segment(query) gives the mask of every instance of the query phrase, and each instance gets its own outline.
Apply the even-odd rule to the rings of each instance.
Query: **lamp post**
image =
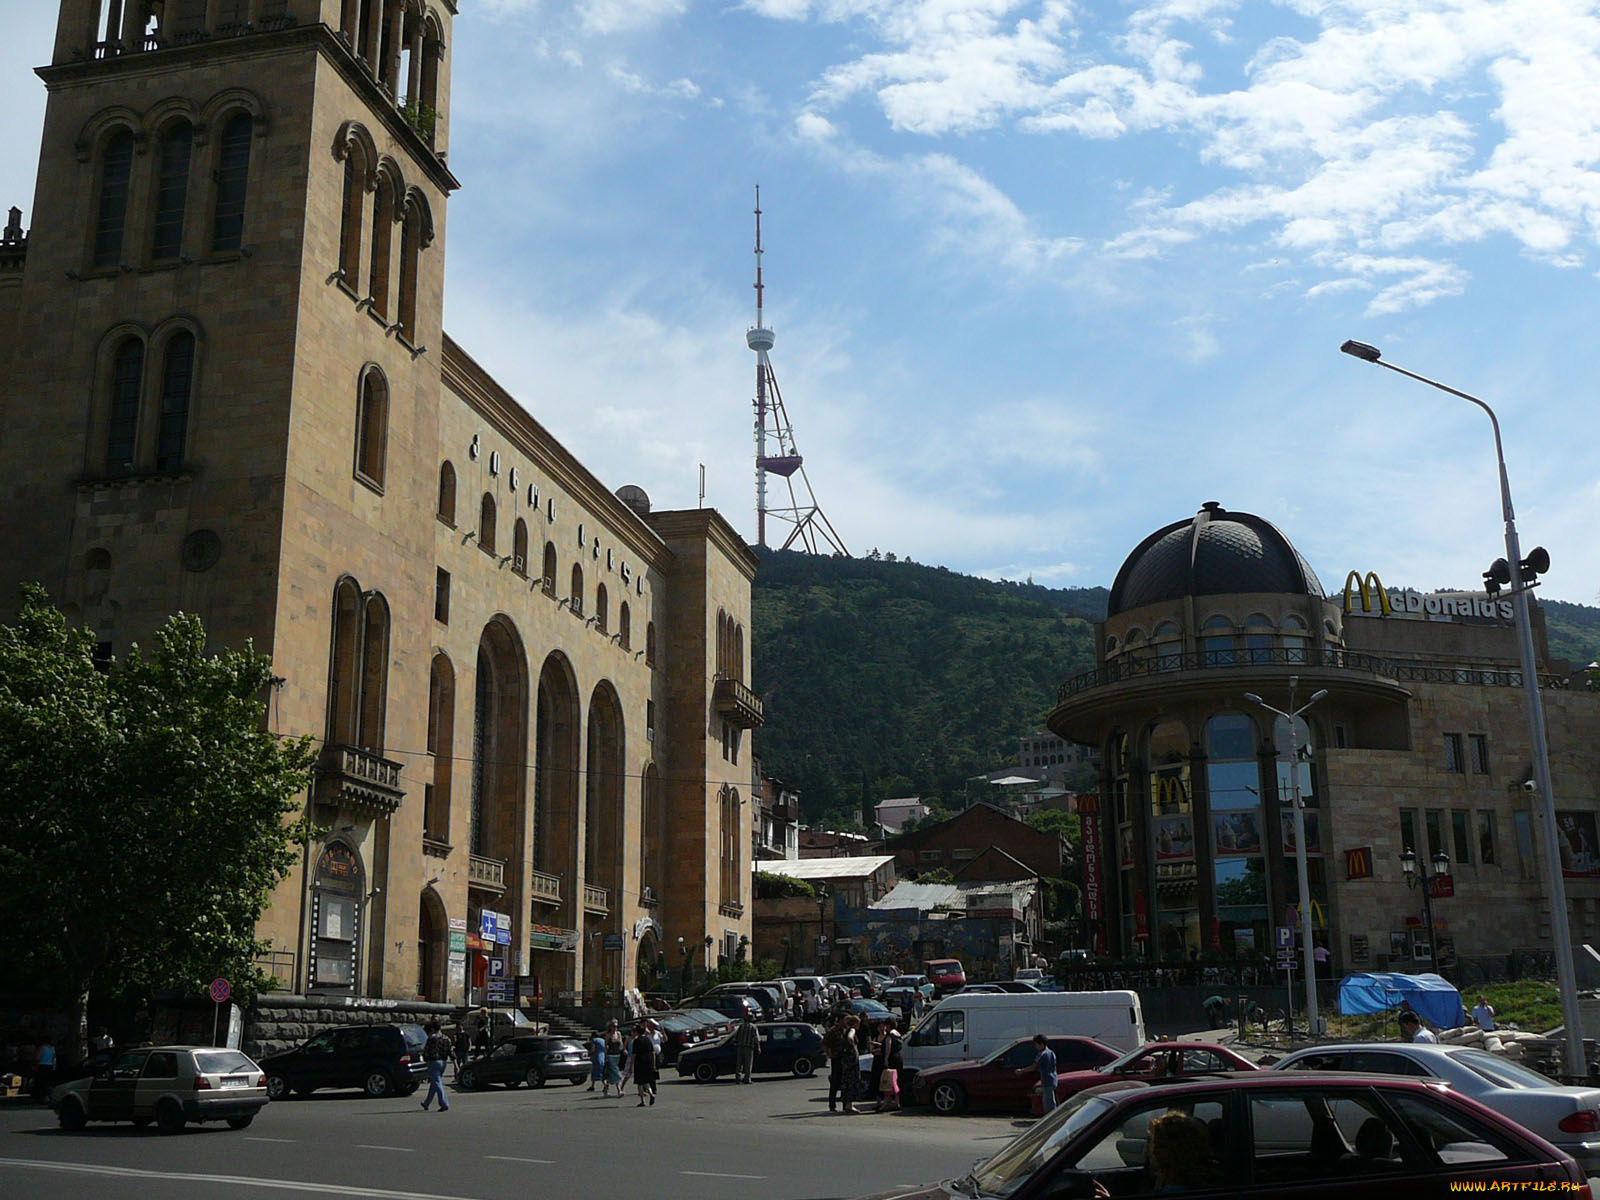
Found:
[[[1289,676],[1289,713],[1267,705],[1258,695],[1246,693],[1245,699],[1285,720],[1289,735],[1291,791],[1295,825],[1296,856],[1302,947],[1302,960],[1305,977],[1306,1005],[1309,1037],[1317,1037],[1319,1021],[1308,870],[1303,799],[1300,787],[1301,746],[1299,717],[1329,694],[1326,690],[1319,690],[1302,706],[1294,708],[1294,697],[1298,682],[1298,676]]]
[[[1431,907],[1432,879],[1448,875],[1450,864],[1449,856],[1442,849],[1435,851],[1430,860],[1432,873],[1431,878],[1419,875],[1416,852],[1408,845],[1399,856],[1407,888],[1422,887],[1424,925],[1427,933],[1430,957],[1437,972],[1440,962],[1434,929],[1434,921]]]
[[[1340,346],[1342,352],[1387,369],[1474,404],[1488,415],[1493,428],[1501,497],[1507,563],[1514,576],[1512,596],[1531,741],[1535,785],[1541,797],[1545,853],[1551,909],[1551,925],[1566,1044],[1564,1059],[1568,1076],[1577,1077],[1587,1072],[1583,1051],[1573,952],[1560,854],[1543,705],[1536,671],[1529,606],[1499,423],[1490,405],[1476,397],[1382,360],[1378,348],[1349,339]]]
[[[691,953],[691,949],[683,936],[678,936],[677,941],[681,960],[678,983],[678,999],[681,1003],[686,991],[689,971],[689,957]]]

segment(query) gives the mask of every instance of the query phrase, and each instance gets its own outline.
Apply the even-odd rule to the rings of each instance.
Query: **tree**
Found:
[[[204,628],[194,615],[176,614],[156,633],[154,653],[133,649],[103,667],[95,664],[93,635],[69,626],[41,587],[25,586],[17,624],[0,627],[0,912],[0,947],[10,964],[26,963],[70,1010],[69,1042],[77,1037],[93,990],[142,998],[162,990],[196,990],[216,975],[228,976],[245,1002],[266,980],[253,963],[263,949],[254,927],[311,831],[305,819],[291,821],[316,753],[311,739],[282,739],[265,728],[265,693],[272,681],[270,661],[249,648],[207,654]]]
[[[1034,829],[1066,838],[1070,844],[1077,844],[1081,837],[1081,819],[1079,815],[1062,809],[1037,808],[1027,816],[1027,823]]]

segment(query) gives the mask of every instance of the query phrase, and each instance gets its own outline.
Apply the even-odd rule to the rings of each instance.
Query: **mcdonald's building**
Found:
[[[1427,594],[1388,586],[1370,570],[1350,571],[1342,591],[1328,595],[1313,568],[1270,521],[1213,504],[1146,537],[1125,560],[1110,592],[1106,619],[1096,627],[1096,666],[1063,682],[1048,725],[1058,735],[1102,750],[1099,812],[1084,819],[1099,869],[1084,911],[1099,914],[1086,938],[1113,957],[1170,962],[1259,960],[1271,953],[1275,926],[1300,924],[1293,795],[1296,745],[1314,939],[1328,948],[1329,970],[1429,970],[1471,959],[1492,975],[1504,970],[1509,953],[1550,949],[1538,799],[1525,785],[1531,773],[1530,742],[1517,639],[1509,605],[1468,594]],[[1549,658],[1541,609],[1531,612],[1550,742],[1562,856],[1575,939],[1600,943],[1600,756],[1600,694],[1570,684],[1569,664]],[[1446,854],[1451,887],[1433,893],[1434,939],[1419,933],[1422,894],[1407,887],[1399,858],[1406,847],[1425,865]],[[1325,690],[1293,734],[1250,696],[1288,712]]]

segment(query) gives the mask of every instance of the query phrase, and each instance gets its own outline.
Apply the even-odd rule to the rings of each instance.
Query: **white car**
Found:
[[[1274,1065],[1275,1070],[1308,1070],[1433,1077],[1523,1126],[1575,1159],[1587,1175],[1600,1171],[1600,1088],[1563,1086],[1513,1061],[1475,1047],[1444,1044],[1371,1043],[1323,1046],[1295,1052]]]
[[[1015,972],[1014,979],[1020,982],[1027,982],[1039,987],[1047,980],[1043,971],[1038,968],[1022,968]]]

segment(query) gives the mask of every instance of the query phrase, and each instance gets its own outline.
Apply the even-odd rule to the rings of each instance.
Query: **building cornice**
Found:
[[[663,537],[669,540],[676,538],[700,538],[719,549],[727,559],[735,564],[747,580],[753,581],[760,561],[755,552],[717,510],[708,508],[685,510],[665,510],[652,512],[648,518],[650,525]]]

